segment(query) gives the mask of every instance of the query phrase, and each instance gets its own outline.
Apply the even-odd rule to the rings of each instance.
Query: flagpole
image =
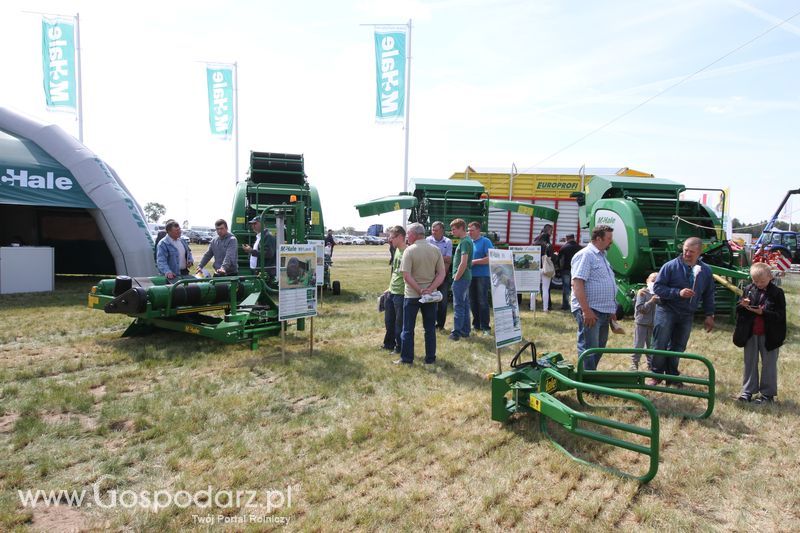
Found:
[[[407,24],[408,28],[408,36],[406,44],[406,60],[405,113],[405,122],[404,126],[405,132],[404,163],[403,192],[408,192],[408,171],[409,149],[409,134],[410,102],[411,64],[411,39],[412,21],[410,18]],[[404,208],[402,215],[404,226],[407,222],[407,212]]]
[[[76,74],[77,88],[77,101],[78,135],[79,141],[83,144],[83,109],[82,86],[81,52],[80,35],[80,22],[79,13],[76,13],[75,19],[76,23],[75,29],[76,33],[75,37],[76,41],[76,62],[77,70]]]
[[[235,170],[235,185],[238,184],[239,172],[239,142],[238,109],[238,62],[233,62],[234,84],[234,89],[233,93],[234,99],[234,148]]]

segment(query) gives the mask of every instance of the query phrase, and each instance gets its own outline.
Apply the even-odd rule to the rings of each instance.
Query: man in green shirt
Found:
[[[450,224],[453,237],[460,240],[453,255],[452,268],[452,288],[454,307],[454,327],[449,339],[456,341],[463,337],[468,337],[470,333],[470,322],[469,291],[471,280],[471,270],[473,250],[473,241],[467,237],[467,226],[463,219],[458,218],[453,220]]]
[[[385,292],[385,302],[384,306],[386,331],[383,342],[382,349],[392,351],[397,354],[401,354],[401,337],[403,321],[403,307],[405,287],[405,282],[400,267],[403,253],[406,248],[406,233],[402,226],[389,227],[389,242],[395,249],[391,267],[391,274],[389,286]]]

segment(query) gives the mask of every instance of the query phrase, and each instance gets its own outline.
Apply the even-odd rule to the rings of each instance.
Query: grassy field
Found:
[[[379,349],[384,329],[374,301],[388,280],[385,247],[341,247],[336,250],[333,278],[341,280],[343,291],[339,297],[325,296],[315,326],[315,355],[308,356],[308,331],[289,334],[287,362],[281,362],[279,339],[267,339],[257,351],[167,332],[143,338],[120,339],[130,319],[86,309],[86,295],[93,279],[58,279],[54,294],[0,296],[0,530],[116,529],[159,530],[231,528],[257,530],[284,527],[275,523],[262,523],[264,516],[283,516],[292,530],[473,530],[613,530],[800,530],[797,503],[800,499],[800,377],[798,281],[786,281],[790,334],[779,358],[779,395],[777,404],[760,407],[735,402],[741,382],[742,354],[731,342],[732,326],[723,321],[708,335],[697,322],[687,351],[709,356],[717,370],[717,405],[711,418],[699,422],[668,414],[681,403],[669,398],[655,398],[661,413],[661,461],[658,476],[646,486],[570,461],[546,439],[531,416],[502,425],[490,420],[490,387],[485,375],[497,366],[492,337],[475,337],[455,343],[440,334],[437,371],[391,365],[391,357]],[[523,333],[541,352],[558,351],[576,361],[573,317],[560,311],[535,314],[522,310]],[[18,490],[92,491],[96,486],[103,504],[23,507]],[[142,493],[209,490],[216,501],[200,498],[201,506],[172,505],[154,512],[122,503],[141,503]],[[605,463],[626,466],[630,456],[564,436],[564,443]],[[223,492],[256,490],[255,507],[230,505]],[[609,346],[630,346],[633,324],[625,321],[626,335],[613,335]],[[628,366],[622,357],[603,359],[601,367]],[[422,331],[418,325],[417,354],[422,350]],[[505,369],[513,351],[502,351]],[[559,393],[574,406],[574,393]],[[110,508],[111,495],[120,495],[119,504]]]

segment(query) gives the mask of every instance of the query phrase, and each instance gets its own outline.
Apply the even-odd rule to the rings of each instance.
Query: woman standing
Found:
[[[550,287],[552,278],[554,274],[553,259],[553,248],[551,242],[551,237],[554,227],[550,224],[546,224],[538,236],[534,239],[533,244],[541,246],[540,265],[541,290],[543,305],[543,312],[550,312]],[[531,293],[530,309],[535,310],[535,293]],[[549,265],[553,268],[545,268],[545,261],[549,261]]]

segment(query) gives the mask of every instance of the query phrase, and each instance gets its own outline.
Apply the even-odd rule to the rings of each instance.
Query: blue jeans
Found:
[[[654,349],[678,352],[684,352],[691,332],[693,315],[679,315],[659,305],[655,312],[653,333],[654,337],[653,345]],[[673,357],[653,356],[653,373],[680,375],[678,369],[679,359]]]
[[[609,330],[609,324],[611,313],[603,313],[596,310],[592,310],[598,319],[592,327],[585,327],[583,317],[583,311],[579,309],[573,312],[578,325],[577,338],[577,350],[579,355],[589,348],[602,348],[606,347]],[[589,370],[596,370],[602,354],[593,354],[584,358],[584,369]]]
[[[470,298],[470,305],[472,313],[472,327],[477,331],[483,330],[486,331],[490,330],[489,321],[489,307],[488,298],[490,277],[473,277],[471,281],[469,294]]]
[[[442,294],[443,298],[437,305],[437,309],[436,328],[444,328],[447,314],[447,310],[449,303],[449,294],[452,278],[448,274],[445,279],[438,289]]]
[[[562,303],[561,310],[570,310],[571,290],[571,272],[562,270],[561,272],[562,286]]]
[[[390,294],[385,304],[385,327],[386,331],[383,343],[384,348],[393,350],[400,354],[401,346],[401,338],[403,319],[403,304],[404,298],[403,294]]]
[[[454,324],[453,333],[461,337],[468,337],[470,334],[470,319],[469,296],[470,281],[461,279],[453,282],[452,287],[454,307]]]
[[[403,362],[409,363],[413,363],[414,357],[414,332],[417,314],[421,310],[422,314],[423,326],[425,334],[425,363],[431,363],[435,362],[436,356],[436,331],[435,326],[437,305],[435,303],[420,304],[420,298],[405,298],[403,306],[403,325],[401,337],[401,358]]]

